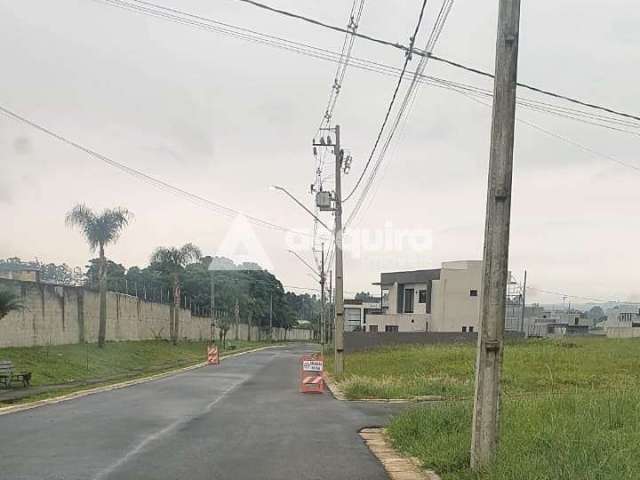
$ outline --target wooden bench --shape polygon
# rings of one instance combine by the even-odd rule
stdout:
[[[24,387],[29,387],[32,374],[33,373],[29,372],[16,373],[14,367],[13,363],[9,360],[0,360],[0,383],[4,384],[5,387],[10,388],[12,381],[21,381]]]

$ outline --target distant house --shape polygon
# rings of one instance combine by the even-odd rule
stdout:
[[[444,262],[440,269],[435,269],[382,273],[380,281],[374,284],[381,288],[381,314],[372,314],[367,317],[366,332],[424,332],[428,331],[441,332],[477,332],[479,316],[482,261],[460,261]]]
[[[593,321],[587,317],[584,313],[577,310],[547,310],[540,308],[535,310],[533,315],[527,318],[527,323],[526,328],[528,336],[539,337],[574,335],[587,335],[593,326]]]
[[[36,282],[41,282],[41,269],[38,267],[20,266],[16,266],[11,268],[0,269],[0,278],[23,281]]]
[[[367,301],[358,299],[344,299],[344,311],[345,331],[366,331],[367,319],[374,313],[380,313],[381,309],[380,299],[371,298]]]
[[[607,320],[603,323],[606,331],[607,337],[620,338],[640,337],[640,309],[638,306],[626,305],[615,307],[608,311],[607,316]]]

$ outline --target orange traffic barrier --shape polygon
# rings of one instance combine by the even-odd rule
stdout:
[[[207,363],[210,365],[217,365],[220,363],[219,358],[219,354],[218,349],[216,345],[212,345],[207,347]]]
[[[323,393],[324,389],[324,378],[323,373],[324,367],[324,363],[322,355],[318,353],[302,356],[300,364],[300,393]]]

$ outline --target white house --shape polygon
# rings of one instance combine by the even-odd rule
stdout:
[[[637,306],[624,305],[615,307],[607,312],[607,319],[603,326],[605,327],[607,337],[620,338],[640,337],[640,308]]]
[[[370,314],[367,318],[366,332],[418,331],[453,332],[477,332],[479,316],[482,261],[469,260],[446,262],[438,269],[382,273],[380,281],[374,284],[380,286],[382,302],[381,314]]]
[[[380,301],[367,301],[351,299],[344,299],[344,311],[345,331],[366,331],[367,321],[371,314],[380,312]]]

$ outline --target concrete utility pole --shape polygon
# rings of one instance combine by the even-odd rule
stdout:
[[[343,256],[342,241],[343,237],[342,220],[341,179],[343,159],[343,153],[340,145],[340,126],[336,124],[335,131],[335,144],[334,148],[335,162],[335,226],[334,230],[335,242],[335,286],[336,290],[335,295],[335,312],[336,317],[335,334],[335,375],[341,375],[344,371],[344,315],[343,292]]]
[[[323,355],[324,355],[326,336],[326,327],[325,304],[325,259],[324,242],[322,242],[321,247],[321,264],[320,275],[321,297],[320,324],[320,341]]]
[[[235,341],[239,340],[239,322],[240,318],[239,311],[239,303],[237,298],[235,301],[234,313],[235,327]]]
[[[211,290],[210,294],[211,298],[210,306],[211,312],[211,324],[210,328],[211,332],[210,334],[211,338],[211,342],[215,342],[215,293],[214,274],[211,270]]]
[[[495,455],[498,438],[498,423],[500,396],[500,378],[502,365],[507,283],[508,279],[508,260],[515,112],[520,7],[520,0],[500,0],[499,8],[490,157],[483,263],[482,289],[480,319],[481,325],[478,341],[471,452],[471,468],[477,471],[488,465]]]
[[[525,269],[524,274],[523,285],[521,298],[522,298],[521,324],[521,326],[520,331],[524,333],[525,328],[524,323],[525,325],[525,318],[526,298],[526,294],[527,276],[527,272]],[[527,336],[525,333],[525,337]]]
[[[329,322],[327,335],[329,343],[332,341],[334,336],[332,332],[333,332],[335,319],[334,317],[333,298],[333,288],[332,284],[333,278],[333,273],[330,269],[328,274],[329,282]]]
[[[273,296],[271,292],[270,294],[270,298],[269,319],[269,341],[272,342],[273,340]]]

